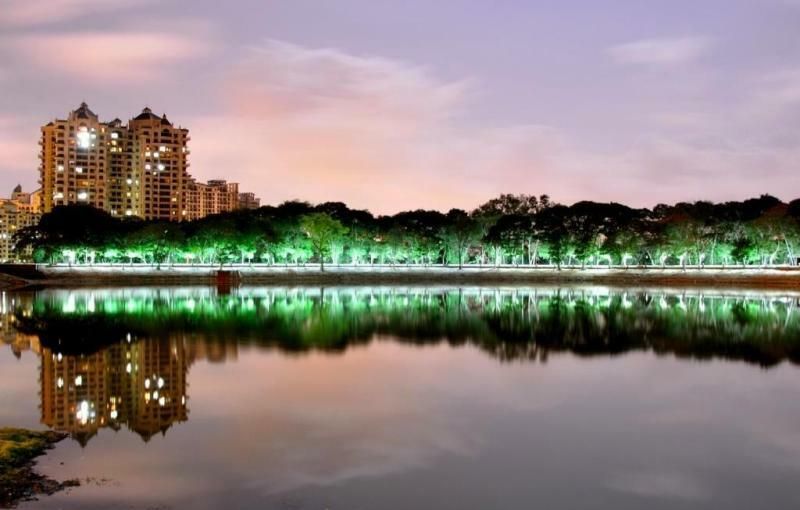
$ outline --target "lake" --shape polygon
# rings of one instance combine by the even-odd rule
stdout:
[[[32,509],[467,509],[799,508],[800,468],[800,295],[782,292],[584,288],[452,288],[398,287],[308,288],[244,287],[225,294],[206,287],[53,289],[3,294],[0,360],[0,426],[51,428],[71,435],[39,462],[39,471],[57,479],[80,478],[83,486],[19,506]]]

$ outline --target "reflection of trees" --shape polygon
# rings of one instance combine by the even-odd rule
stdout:
[[[39,293],[28,307],[16,311],[17,327],[24,332],[38,335],[42,344],[65,351],[89,352],[102,346],[104,339],[119,341],[130,335],[143,338],[181,334],[201,334],[204,339],[248,343],[294,352],[313,350],[342,351],[351,345],[365,343],[376,335],[396,336],[399,341],[418,344],[447,342],[453,345],[473,344],[501,360],[546,360],[550,351],[568,351],[582,356],[619,354],[633,350],[651,350],[657,353],[702,359],[717,357],[743,360],[768,366],[784,360],[800,361],[800,320],[796,317],[796,298],[654,293],[605,293],[580,290],[388,289],[245,289],[233,296],[216,296],[204,290],[159,291],[134,293],[122,291],[50,291]]]

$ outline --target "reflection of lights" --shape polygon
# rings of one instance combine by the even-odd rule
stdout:
[[[63,304],[62,307],[62,312],[66,314],[73,313],[76,311],[76,303],[75,296],[71,294]],[[71,259],[75,256],[72,252],[66,255]]]

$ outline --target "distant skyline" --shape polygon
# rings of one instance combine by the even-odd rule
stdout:
[[[147,106],[190,130],[191,172],[198,180],[221,178],[239,182],[271,205],[287,200],[339,201],[380,214],[419,208],[472,208],[501,193],[547,194],[562,204],[581,200],[616,201],[649,208],[661,202],[742,199],[768,192],[786,201],[800,196],[800,0],[591,0],[535,1],[323,0],[0,0],[0,185],[7,195],[18,182],[28,191],[37,186],[39,126],[64,116],[84,100],[103,120],[128,119]]]

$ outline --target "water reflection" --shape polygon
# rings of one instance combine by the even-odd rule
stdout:
[[[41,421],[48,427],[67,432],[83,446],[102,428],[129,429],[146,441],[189,418],[187,373],[196,360],[222,361],[237,358],[239,344],[246,343],[293,353],[316,350],[338,353],[353,345],[370,342],[377,336],[392,336],[402,343],[472,345],[502,361],[521,360],[546,362],[550,352],[568,351],[581,355],[610,355],[638,349],[700,359],[719,357],[746,361],[769,367],[786,360],[800,361],[800,317],[797,313],[797,295],[756,295],[710,293],[630,292],[601,289],[513,289],[352,288],[330,289],[243,288],[233,295],[221,296],[207,288],[174,288],[166,289],[49,290],[2,296],[2,339],[17,354],[29,348],[40,355]]]
[[[141,436],[145,441],[158,432],[165,433],[173,423],[185,421],[188,417],[186,397],[188,361],[184,344],[176,339],[154,339],[133,343],[125,342],[113,345],[88,355],[64,355],[49,348],[41,349],[41,399],[42,423],[56,430],[65,431],[84,446],[103,426],[119,430],[123,425]]]
[[[341,351],[352,345],[369,342],[376,334],[396,336],[403,342],[423,344],[445,342],[456,345],[471,344],[502,360],[546,360],[549,352],[566,350],[583,355],[608,355],[639,349],[699,358],[723,357],[771,366],[785,360],[800,361],[800,320],[797,295],[739,294],[699,292],[629,292],[604,289],[498,289],[364,288],[320,289],[245,288],[233,295],[218,296],[212,288],[168,289],[50,290],[18,297],[13,310],[16,330],[59,352],[85,353],[124,341],[188,335],[227,344],[248,343],[295,352],[314,350]]]

